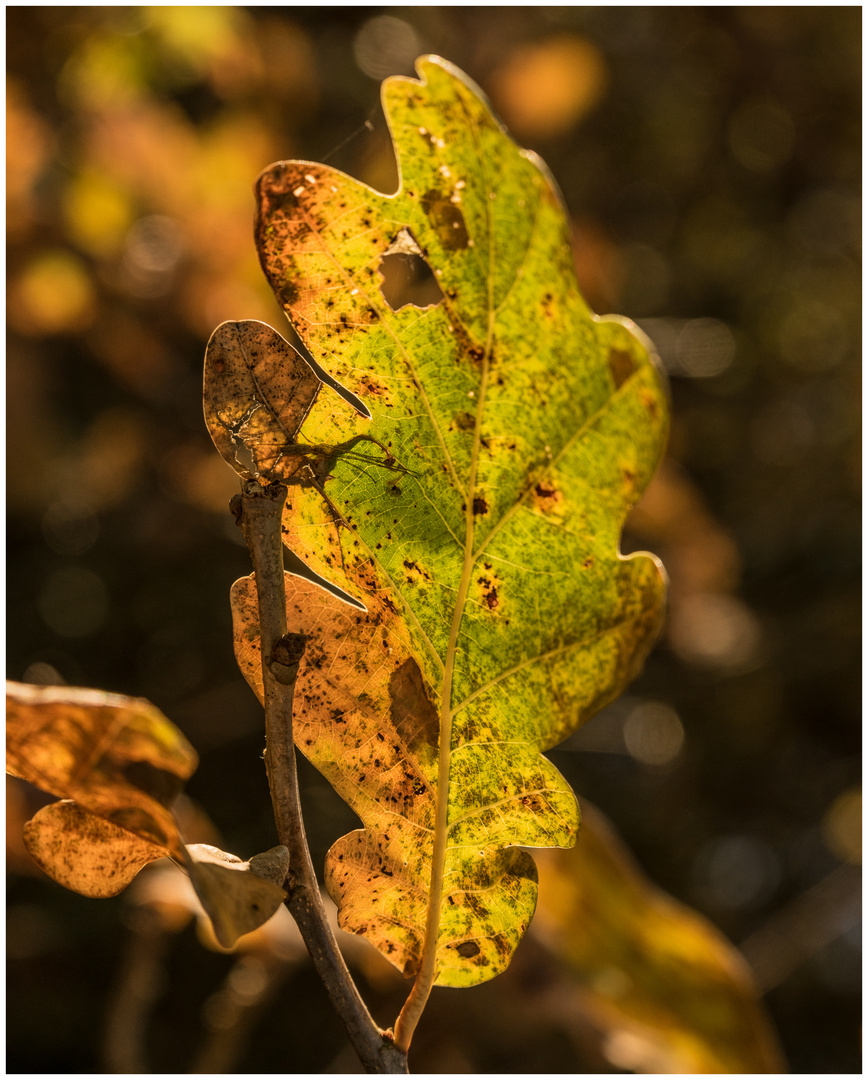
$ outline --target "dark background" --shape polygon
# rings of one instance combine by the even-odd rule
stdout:
[[[211,446],[201,415],[201,364],[208,335],[225,318],[284,322],[259,270],[252,240],[252,180],[273,159],[320,159],[390,191],[396,175],[378,99],[380,79],[411,72],[414,56],[433,51],[453,61],[482,87],[519,142],[540,152],[560,184],[573,222],[578,278],[593,310],[630,315],[652,336],[672,377],[673,427],[668,460],[630,524],[624,550],[648,546],[664,559],[673,584],[666,634],[629,694],[551,756],[578,791],[608,814],[654,881],[713,920],[752,962],[792,1072],[859,1072],[861,947],[857,874],[861,848],[860,635],[861,9],[823,8],[7,8],[7,323],[8,677],[89,686],[149,698],[181,727],[203,758],[187,792],[210,818],[224,848],[246,857],[275,843],[264,777],[260,711],[232,660],[228,588],[249,566],[227,508],[236,480]],[[109,1069],[105,1030],[111,999],[141,928],[128,900],[86,901],[39,876],[20,846],[20,826],[41,798],[17,782],[9,791],[7,1065],[11,1072],[89,1072]],[[527,1023],[523,1037],[490,1028],[498,981],[462,996],[435,995],[414,1049],[414,1071],[594,1072],[607,1067],[562,1032]],[[230,1072],[353,1069],[311,969],[301,961],[234,1057]],[[201,947],[188,927],[167,954],[147,1037],[151,1071],[183,1071],[214,1022],[216,991],[233,961]],[[307,766],[301,773],[315,863],[355,819]],[[382,1024],[394,1019],[395,986],[374,974],[363,989]]]

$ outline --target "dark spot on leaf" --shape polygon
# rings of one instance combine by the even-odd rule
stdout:
[[[486,514],[489,508],[485,499],[481,497],[475,497],[473,503],[473,511],[474,515],[479,515]]]
[[[559,491],[547,484],[543,483],[538,483],[534,490],[536,496],[539,501],[540,507],[544,512],[553,509],[554,505],[560,501],[561,495]]]
[[[478,944],[473,941],[466,941],[455,946],[456,950],[463,958],[470,959],[478,955],[481,951]]]
[[[651,418],[656,420],[658,413],[658,404],[654,395],[647,390],[643,390],[641,394],[641,398],[643,405]]]
[[[608,356],[608,364],[616,389],[620,388],[636,369],[633,357],[629,352],[611,347]]]

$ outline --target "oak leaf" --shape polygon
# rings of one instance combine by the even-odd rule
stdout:
[[[344,391],[318,393],[296,430],[283,430],[289,450],[262,476],[292,485],[283,525],[286,543],[317,577],[363,602],[366,611],[354,610],[302,578],[288,578],[288,627],[309,639],[296,690],[296,742],[361,816],[363,828],[337,841],[327,856],[326,880],[344,929],[365,935],[406,974],[450,986],[472,985],[502,972],[533,915],[537,891],[534,860],[519,847],[570,846],[580,821],[575,795],[544,754],[619,693],[638,671],[660,628],[665,590],[662,566],[645,552],[622,558],[618,546],[623,521],[647,484],[662,454],[667,428],[666,390],[645,338],[626,320],[592,315],[577,290],[564,205],[543,163],[511,141],[476,88],[447,62],[428,56],[417,63],[420,80],[388,79],[382,95],[402,178],[397,193],[386,196],[329,167],[303,162],[279,162],[259,176],[256,236],[263,268],[304,346]],[[421,305],[384,296],[385,262],[397,254],[426,264],[439,288]],[[252,685],[260,679],[254,582],[247,578],[235,585],[236,650]],[[371,419],[345,404],[348,397],[364,402]]]

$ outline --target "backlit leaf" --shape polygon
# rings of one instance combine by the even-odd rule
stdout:
[[[204,405],[206,422],[215,444],[226,461],[236,469],[240,466],[251,474],[292,475],[301,463],[301,458],[287,456],[297,433],[320,388],[320,381],[296,350],[265,323],[249,321],[224,323],[214,331],[207,347],[204,386]]]
[[[580,842],[570,851],[542,853],[539,858],[540,900],[534,923],[534,933],[579,976],[582,1005],[608,1034],[614,1065],[635,1071],[662,1073],[759,1073],[784,1071],[783,1062],[745,960],[706,919],[669,897],[647,879],[604,818],[586,802]]]
[[[44,806],[24,825],[24,842],[31,857],[52,879],[67,888],[91,898],[111,897],[121,893],[145,865],[168,855],[168,850],[163,846],[152,843],[84,809],[72,801],[65,800]]]
[[[197,763],[197,755],[178,729],[148,701],[82,689],[7,683],[7,771],[64,800],[41,808],[24,826],[24,841],[30,855],[45,872],[63,886],[89,897],[111,897],[121,892],[147,863],[169,855],[186,870],[224,948],[269,919],[286,896],[282,886],[289,856],[283,846],[255,856],[246,862],[211,845],[185,846],[171,807]]]
[[[24,779],[47,792],[74,800],[79,806],[168,851],[175,857],[183,858],[183,849],[170,807],[199,762],[196,753],[178,729],[148,701],[84,689],[7,683],[7,772]]]
[[[295,161],[275,164],[258,179],[257,239],[263,266],[281,303],[312,356],[371,411],[370,421],[326,390],[318,395],[296,436],[300,446],[329,448],[319,467],[292,474],[285,540],[320,575],[365,603],[363,614],[306,582],[293,581],[288,601],[289,627],[309,637],[296,697],[297,742],[358,812],[365,828],[338,841],[329,852],[326,877],[344,928],[365,935],[406,973],[453,987],[477,983],[503,970],[533,914],[537,891],[534,863],[519,847],[569,846],[575,840],[579,809],[568,785],[543,754],[614,697],[638,671],[660,627],[665,587],[660,564],[646,553],[623,558],[617,548],[624,518],[650,479],[662,452],[667,428],[665,391],[645,341],[625,319],[594,317],[578,293],[562,200],[540,160],[515,146],[467,78],[441,60],[418,61],[422,81],[391,79],[384,84],[384,103],[398,158],[402,185],[388,197],[328,167]],[[397,256],[427,269],[436,283],[420,302],[383,291],[386,260]],[[250,583],[236,585],[236,635],[242,662],[258,638]],[[251,653],[245,665],[254,682],[258,659]]]

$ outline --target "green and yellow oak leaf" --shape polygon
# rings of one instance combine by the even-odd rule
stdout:
[[[363,602],[367,611],[353,610],[307,581],[290,579],[289,628],[309,638],[299,677],[296,743],[321,769],[362,818],[363,829],[338,841],[328,855],[326,877],[344,928],[366,935],[418,985],[466,986],[503,971],[535,910],[536,870],[524,847],[570,846],[579,825],[578,803],[566,782],[543,754],[616,696],[637,673],[659,630],[666,591],[661,565],[650,554],[619,555],[622,524],[658,465],[667,433],[667,394],[645,340],[626,319],[593,316],[578,291],[562,199],[541,161],[512,142],[474,86],[446,62],[429,56],[416,64],[421,79],[389,78],[382,94],[402,178],[397,193],[386,196],[329,167],[303,162],[279,162],[259,176],[256,236],[264,271],[304,345],[370,418],[329,391],[318,393],[296,428],[272,408],[266,438],[283,431],[284,454],[264,476],[292,484],[283,526],[286,543],[314,572]],[[396,251],[428,262],[441,296],[427,307],[387,302],[381,290],[383,259]],[[256,617],[249,580],[235,586],[237,648],[248,678],[256,682]],[[245,403],[269,411],[267,386]],[[246,448],[257,457],[255,432]]]
[[[226,948],[271,917],[284,898],[287,852],[283,846],[254,857],[248,863],[210,846],[185,844],[171,807],[199,761],[195,752],[179,730],[148,700],[77,688],[36,686],[7,682],[6,771],[61,799],[43,807],[24,826],[24,844],[38,866],[63,886],[90,897],[103,898],[120,894],[146,864],[168,856],[185,868],[214,927],[218,939]]]

